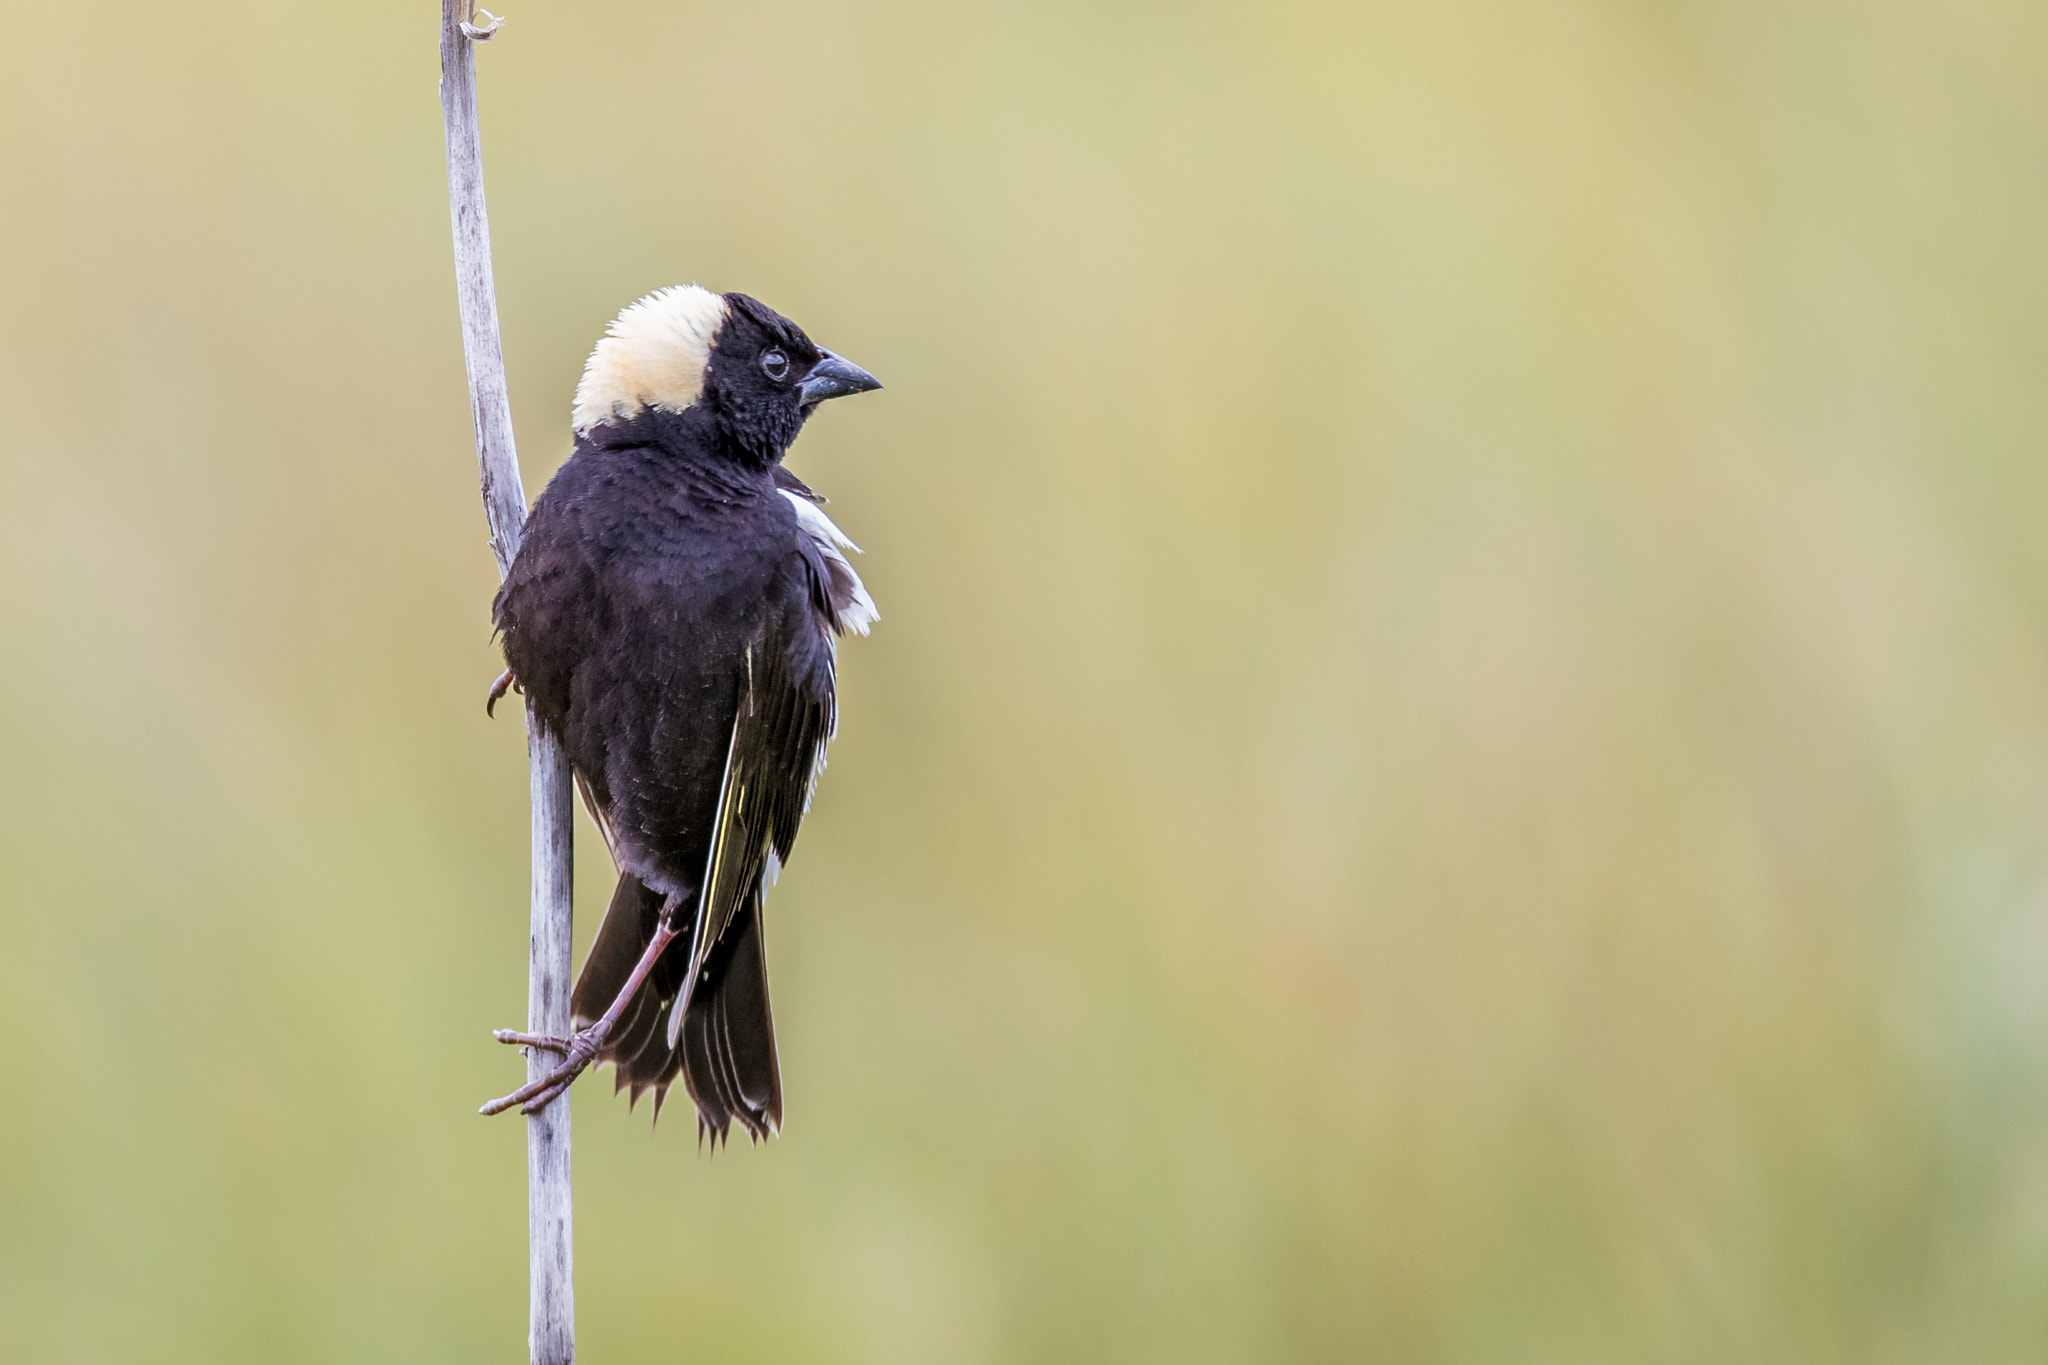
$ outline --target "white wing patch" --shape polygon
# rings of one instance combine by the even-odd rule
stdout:
[[[799,524],[810,537],[826,561],[830,578],[828,591],[838,628],[865,636],[879,617],[878,608],[845,554],[849,550],[857,554],[861,551],[819,507],[790,490],[783,488],[782,493],[795,510]]]

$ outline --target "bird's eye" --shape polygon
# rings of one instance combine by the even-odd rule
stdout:
[[[789,360],[783,351],[772,348],[763,352],[760,358],[761,367],[771,379],[782,380],[789,371]]]

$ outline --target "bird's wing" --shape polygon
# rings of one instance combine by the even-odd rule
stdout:
[[[821,669],[771,639],[746,647],[743,689],[731,731],[690,950],[689,973],[671,1008],[667,1031],[670,1047],[675,1046],[694,989],[702,980],[706,960],[744,903],[760,894],[788,856],[815,785],[834,724],[835,708],[829,656]]]
[[[576,785],[585,807],[615,863],[617,859],[617,848],[609,819],[589,779],[579,767],[573,770]]]
[[[789,502],[807,542],[814,583],[818,590],[820,608],[828,627],[835,632],[851,631],[864,636],[880,617],[875,603],[844,553],[861,551],[818,506],[823,500],[798,483],[797,488],[783,487],[779,490]]]

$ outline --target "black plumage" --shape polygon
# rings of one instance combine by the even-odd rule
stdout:
[[[880,385],[755,299],[688,288],[655,295],[626,311],[593,356],[577,399],[577,447],[533,507],[522,546],[493,607],[507,662],[535,719],[560,738],[621,875],[572,999],[578,1036],[555,1042],[568,1056],[561,1070],[507,1100],[544,1105],[592,1059],[615,1063],[619,1087],[660,1099],[680,1073],[706,1132],[721,1139],[735,1121],[757,1139],[780,1129],[782,1099],[766,973],[763,917],[766,888],[790,853],[835,724],[835,635],[873,620],[873,604],[841,551],[848,543],[814,506],[818,499],[779,462],[819,401]]]

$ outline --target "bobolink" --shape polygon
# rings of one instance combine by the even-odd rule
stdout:
[[[743,293],[717,294],[694,285],[661,290],[624,309],[591,354],[574,399],[575,450],[533,506],[521,548],[493,607],[508,667],[491,700],[516,681],[535,720],[560,739],[620,877],[573,995],[576,1034],[559,1040],[501,1031],[501,1040],[563,1052],[557,1070],[484,1109],[547,1105],[592,1061],[611,1062],[634,1100],[651,1088],[657,1107],[679,1073],[714,1142],[736,1121],[756,1140],[779,1131],[783,1109],[763,946],[763,901],[794,841],[836,725],[836,635],[867,632],[878,612],[844,552],[853,547],[781,460],[819,402],[881,387],[867,372],[815,344],[792,322]]]

